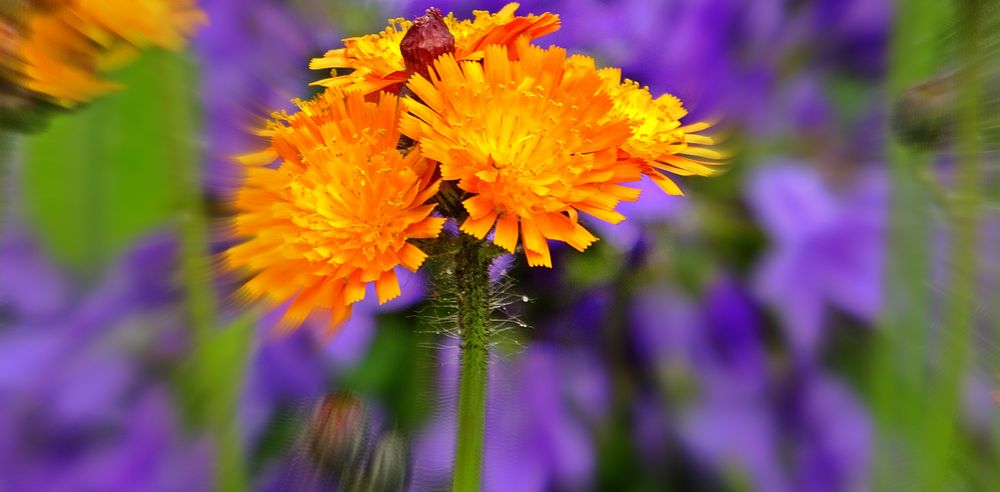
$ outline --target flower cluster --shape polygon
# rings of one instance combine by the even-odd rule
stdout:
[[[175,50],[181,48],[192,33],[207,22],[206,17],[193,0],[54,0],[36,3],[11,20],[3,20],[4,52],[10,52],[4,71],[4,78],[12,80],[42,101],[64,107],[71,108],[118,88],[117,84],[102,78],[101,72],[118,67],[133,57],[138,50],[153,46]]]
[[[315,83],[328,88],[313,101],[299,103],[299,113],[276,115],[262,135],[270,139],[269,149],[242,159],[252,167],[235,203],[240,213],[235,232],[247,240],[226,253],[230,267],[250,270],[253,276],[244,289],[253,298],[266,297],[278,303],[292,300],[285,321],[295,325],[317,307],[333,309],[332,327],[348,317],[351,305],[365,297],[366,284],[374,282],[380,303],[400,293],[394,270],[399,265],[414,271],[427,256],[411,241],[438,237],[445,219],[455,219],[463,232],[482,240],[492,233],[492,243],[510,252],[523,251],[529,265],[552,267],[548,240],[561,241],[581,251],[598,239],[581,224],[580,212],[613,224],[626,218],[615,209],[620,202],[637,200],[640,190],[624,185],[649,177],[667,194],[682,194],[668,174],[710,176],[726,156],[711,148],[713,138],[699,134],[708,123],[681,124],[686,112],[678,99],[668,94],[654,98],[646,87],[622,78],[617,69],[598,69],[594,60],[557,47],[541,48],[531,41],[560,27],[554,14],[516,16],[513,2],[496,13],[476,12],[473,20],[458,20],[433,8],[413,22],[396,19],[383,33],[344,40],[345,46],[312,61],[312,68],[353,70]]]

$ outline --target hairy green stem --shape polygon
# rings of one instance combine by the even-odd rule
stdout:
[[[488,376],[489,325],[490,321],[489,275],[490,253],[482,242],[463,234],[459,239],[459,245],[454,264],[454,275],[457,299],[457,321],[461,339],[461,369],[459,381],[458,421],[455,462],[452,490],[457,492],[478,491],[481,487]]]

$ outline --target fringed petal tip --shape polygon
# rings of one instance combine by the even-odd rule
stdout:
[[[484,239],[493,227],[496,217],[495,215],[488,214],[477,218],[469,217],[461,225],[460,230],[479,239]]]
[[[550,251],[538,252],[525,248],[524,251],[529,267],[540,267],[553,268]]]
[[[401,290],[396,273],[392,270],[383,273],[375,283],[375,287],[380,305],[385,303],[401,295]]]

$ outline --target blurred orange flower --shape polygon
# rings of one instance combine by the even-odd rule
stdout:
[[[117,67],[134,56],[138,50],[152,46],[176,50],[183,46],[187,38],[206,22],[206,16],[196,5],[194,0],[55,0],[28,13],[22,35],[16,42],[21,83],[27,88],[64,107],[73,107],[116,89],[119,85],[103,78],[100,72]]]

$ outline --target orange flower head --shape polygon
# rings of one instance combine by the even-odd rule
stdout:
[[[334,69],[332,77],[317,81],[314,85],[343,88],[348,91],[369,94],[384,90],[397,91],[414,70],[408,70],[399,46],[414,23],[401,18],[389,19],[389,26],[380,33],[344,39],[344,48],[328,51],[323,57],[314,59],[310,63],[311,69]],[[493,15],[486,11],[474,11],[474,20],[457,20],[452,13],[442,19],[454,38],[454,55],[458,60],[481,59],[485,48],[490,45],[506,45],[514,55],[515,41],[522,36],[534,39],[558,30],[560,21],[557,15],[549,13],[538,15],[516,16],[515,12],[520,4],[510,3]],[[352,73],[337,76],[337,68],[354,69]]]
[[[50,2],[50,6],[30,12],[26,22],[26,32],[17,49],[23,83],[25,87],[64,107],[74,107],[118,88],[118,84],[103,79],[99,72],[117,67],[130,59],[141,49],[153,46],[175,50],[180,49],[191,35],[206,22],[206,16],[196,5],[194,0],[62,0]]]
[[[400,105],[396,96],[383,92],[376,102],[366,102],[362,94],[345,95],[340,90],[329,90],[309,102],[298,102],[299,111],[291,115],[278,114],[263,133],[272,140],[269,150],[245,157],[249,173],[236,199],[237,217],[234,232],[246,240],[225,252],[229,267],[248,270],[254,275],[243,287],[250,298],[266,298],[276,304],[291,300],[282,322],[283,326],[296,326],[317,308],[332,310],[331,330],[349,317],[352,305],[365,297],[367,283],[373,283],[381,304],[399,295],[400,289],[395,272],[397,265],[415,271],[428,256],[413,244],[413,240],[438,236],[445,220],[431,215],[435,205],[426,203],[438,190],[433,167],[416,148],[405,155],[397,150]],[[276,158],[281,158],[278,167],[266,165]]]
[[[612,116],[628,121],[633,133],[621,149],[639,162],[643,173],[649,177],[667,194],[682,195],[681,189],[664,173],[670,173],[679,176],[709,176],[717,172],[713,167],[722,164],[727,157],[724,153],[708,147],[716,143],[712,137],[698,133],[710,127],[709,123],[680,124],[687,113],[679,99],[668,93],[654,99],[648,88],[628,79],[622,81],[620,69],[609,68],[598,71],[605,82],[605,87],[615,106]],[[590,65],[577,59],[576,64],[585,66]]]
[[[460,229],[482,239],[495,227],[494,243],[513,253],[519,237],[530,266],[552,266],[547,239],[562,241],[581,251],[598,239],[579,223],[578,211],[615,224],[625,218],[614,209],[621,200],[635,200],[640,192],[619,184],[641,179],[640,169],[618,150],[633,134],[627,121],[612,118],[615,105],[604,89],[604,81],[595,70],[570,69],[563,48],[542,49],[528,44],[528,38],[521,37],[515,48],[521,56],[513,61],[504,45],[487,45],[482,61],[460,61],[448,54],[436,60],[430,79],[414,75],[407,86],[420,101],[408,100],[408,111],[400,123],[402,132],[419,143],[424,156],[439,162],[441,179],[456,181],[459,188],[472,196],[463,202],[468,215]]]

